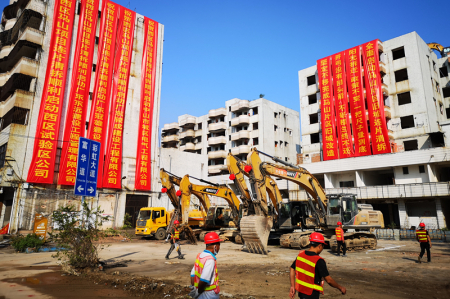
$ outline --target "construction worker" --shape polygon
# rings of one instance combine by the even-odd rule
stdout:
[[[430,237],[427,230],[425,229],[425,225],[424,223],[420,223],[420,229],[416,230],[416,238],[417,240],[420,244],[421,251],[419,256],[418,257],[418,262],[421,263],[421,260],[425,252],[425,249],[427,252],[427,260],[429,264],[431,262],[431,258],[430,249],[432,246]]]
[[[291,266],[290,273],[290,281],[291,285],[289,295],[291,299],[295,298],[294,297],[297,290],[299,294],[299,298],[304,299],[318,299],[321,292],[323,295],[323,279],[331,286],[340,290],[342,294],[346,294],[346,288],[340,285],[330,276],[324,259],[319,256],[323,250],[326,243],[322,234],[315,232],[310,235],[310,249],[300,251],[298,256]]]
[[[191,292],[188,294],[195,299],[219,299],[219,294],[220,290],[219,283],[219,278],[217,268],[217,261],[216,256],[220,249],[220,239],[218,234],[214,232],[211,232],[205,235],[204,241],[206,245],[206,249],[202,252],[198,254],[193,268],[191,272]]]
[[[344,241],[344,231],[342,227],[342,223],[340,221],[338,222],[337,223],[338,227],[336,227],[335,231],[337,243],[337,255],[340,256],[340,249],[342,245],[343,251],[343,257],[346,257],[346,245]]]
[[[181,253],[180,240],[179,235],[179,231],[178,229],[180,224],[178,220],[175,220],[174,223],[174,229],[173,227],[171,234],[170,232],[171,238],[171,246],[165,258],[168,259],[169,259],[170,255],[174,249],[177,251],[178,255],[178,259],[184,259],[184,257]]]

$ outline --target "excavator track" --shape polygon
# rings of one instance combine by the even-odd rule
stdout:
[[[244,216],[241,220],[240,225],[241,235],[247,248],[250,253],[261,254],[268,255],[267,245],[271,227],[272,229],[273,222],[272,218],[263,216],[252,215],[248,216]]]

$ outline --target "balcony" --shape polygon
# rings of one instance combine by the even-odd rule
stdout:
[[[0,102],[2,102],[6,100],[18,90],[22,90],[26,92],[30,90],[31,83],[33,79],[34,78],[20,73],[14,73],[16,74],[12,74],[8,80],[4,85],[0,87]]]
[[[30,9],[34,11],[36,11],[42,14],[46,13],[45,12],[45,8],[46,4],[44,1],[40,0],[18,0],[13,3],[5,7],[3,11],[4,17],[7,20],[15,18],[25,9]]]
[[[247,115],[239,115],[241,116],[232,119],[231,122],[231,126],[236,126],[242,124],[249,124],[250,122],[250,117]]]
[[[208,159],[212,159],[225,158],[227,157],[227,152],[224,150],[220,150],[218,151],[210,151],[208,154]]]
[[[202,135],[202,129],[201,129],[194,131],[194,137],[201,137]]]
[[[208,118],[211,118],[220,116],[224,116],[228,113],[227,112],[226,108],[217,108],[219,109],[215,109],[209,110],[208,116],[210,117]]]
[[[39,29],[42,22],[43,16],[41,13],[28,9],[24,10],[11,29],[0,32],[0,45],[1,47],[14,44],[22,33],[27,27],[33,28],[37,30]]]
[[[235,155],[244,154],[248,154],[250,151],[250,146],[246,145],[240,145],[240,146],[232,148],[231,151],[232,154]]]
[[[216,123],[210,123],[208,126],[208,130],[211,131],[215,131],[226,130],[227,126],[228,125],[224,122],[220,122]]]
[[[382,88],[382,93],[387,96],[389,95],[389,93],[388,86],[384,83],[382,83],[381,90]]]
[[[180,150],[183,151],[191,151],[195,150],[195,145],[196,144],[189,142],[184,145],[180,146]]]
[[[179,136],[180,139],[183,139],[187,137],[194,137],[195,135],[195,134],[194,130],[190,129],[180,133]]]
[[[195,144],[195,148],[193,149],[197,150],[201,150],[203,147],[203,143],[201,142],[199,142]]]
[[[174,130],[178,130],[179,128],[179,124],[176,122],[172,122],[174,123],[166,124],[164,125],[163,130],[164,131]]]
[[[369,186],[364,187],[346,188],[325,188],[325,194],[347,193],[356,194],[358,200],[367,199],[390,199],[413,198],[438,197],[445,196],[450,196],[450,182],[436,182],[432,183],[411,184],[395,185]],[[300,190],[295,193],[293,200],[307,200],[306,191]]]
[[[168,135],[170,136],[165,136],[162,138],[162,142],[178,142],[179,140],[179,139],[178,135]]]
[[[212,165],[208,166],[208,172],[209,174],[213,174],[220,173],[220,172],[228,170],[227,166],[225,165]]]
[[[179,126],[181,127],[187,125],[195,125],[196,121],[196,117],[188,115],[182,115],[184,116],[180,116],[179,121]]]
[[[0,118],[3,118],[7,112],[9,112],[14,107],[18,107],[30,110],[31,109],[34,96],[34,93],[21,90],[16,90],[14,94],[7,99],[7,100],[0,103]]]
[[[35,58],[36,52],[32,54],[25,52],[21,49],[24,45],[30,47],[37,49],[42,47],[44,36],[44,32],[33,28],[27,27],[21,35],[16,43],[9,45],[5,45],[1,47],[0,54],[0,58],[4,58],[6,56],[10,55],[11,52],[22,50],[22,55],[31,58]],[[18,55],[11,55],[10,59],[11,58]]]
[[[0,86],[2,86],[11,78],[13,74],[18,73],[19,73],[32,77],[36,78],[38,73],[38,70],[39,66],[38,61],[31,59],[23,57],[22,57],[12,69],[10,72],[1,73],[0,76]]]
[[[208,140],[208,145],[225,144],[226,144],[227,141],[226,136],[219,136],[215,137],[210,137]]]
[[[231,106],[231,112],[234,112],[245,109],[249,109],[249,103],[251,103],[247,100],[240,100],[240,101],[232,105]]]
[[[241,139],[246,139],[250,138],[250,132],[246,130],[242,130],[238,132],[236,132],[231,134],[231,140],[233,141]]]

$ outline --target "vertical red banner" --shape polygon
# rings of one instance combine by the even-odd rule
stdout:
[[[381,79],[379,65],[378,40],[375,40],[362,45],[364,60],[364,66],[366,89],[367,100],[371,130],[371,141],[373,154],[391,153],[391,149],[388,134],[384,110],[384,103],[381,86]]]
[[[155,96],[155,86],[156,68],[157,52],[158,30],[158,23],[145,17],[144,22],[144,47],[141,71],[141,95],[139,127],[139,132],[137,150],[137,160],[136,169],[135,190],[151,191],[151,150],[153,117]]]
[[[323,152],[323,161],[338,159],[338,150],[336,138],[335,115],[331,71],[331,56],[317,61],[317,65],[320,89],[321,97],[321,120]]]
[[[28,174],[27,181],[32,183],[53,184],[54,171],[61,116],[61,112],[63,104],[71,44],[76,1],[56,0],[54,6],[54,11],[46,74],[38,119],[32,160]]]
[[[79,137],[85,137],[85,124],[89,95],[96,31],[98,16],[99,0],[81,0],[81,8],[75,52],[70,91],[69,100],[66,117],[66,123],[64,133],[59,175],[58,184],[63,185],[74,185],[76,176],[78,147]]]
[[[98,49],[98,55],[94,90],[89,123],[88,138],[92,140],[99,141],[101,144],[97,185],[98,188],[102,188],[103,178],[102,180],[104,159],[103,154],[105,150],[106,133],[108,120],[109,110],[110,96],[112,85],[112,79],[114,63],[115,45],[119,7],[118,5],[109,1],[104,1],[102,7],[102,14],[100,30],[100,39]]]
[[[334,95],[336,110],[336,118],[339,135],[339,157],[343,158],[354,157],[354,152],[348,109],[348,103],[346,79],[345,60],[345,52],[332,55],[333,82],[334,90]]]
[[[355,149],[355,156],[362,156],[371,155],[370,143],[367,124],[365,101],[363,87],[361,61],[360,45],[356,47],[352,48],[345,51],[346,68],[348,89],[352,119],[352,123]]]
[[[122,165],[122,153],[123,131],[124,120],[127,97],[134,37],[134,33],[136,13],[121,6],[118,27],[117,48],[116,59],[114,71],[114,79],[112,103],[108,134],[108,145],[106,149],[106,157],[105,162],[103,188],[116,188],[121,189]]]

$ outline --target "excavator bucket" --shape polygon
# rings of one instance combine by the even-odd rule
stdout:
[[[244,216],[241,220],[240,225],[240,229],[242,237],[247,248],[250,253],[263,254],[267,255],[267,249],[268,239],[273,223],[273,219],[270,217],[254,215]]]

